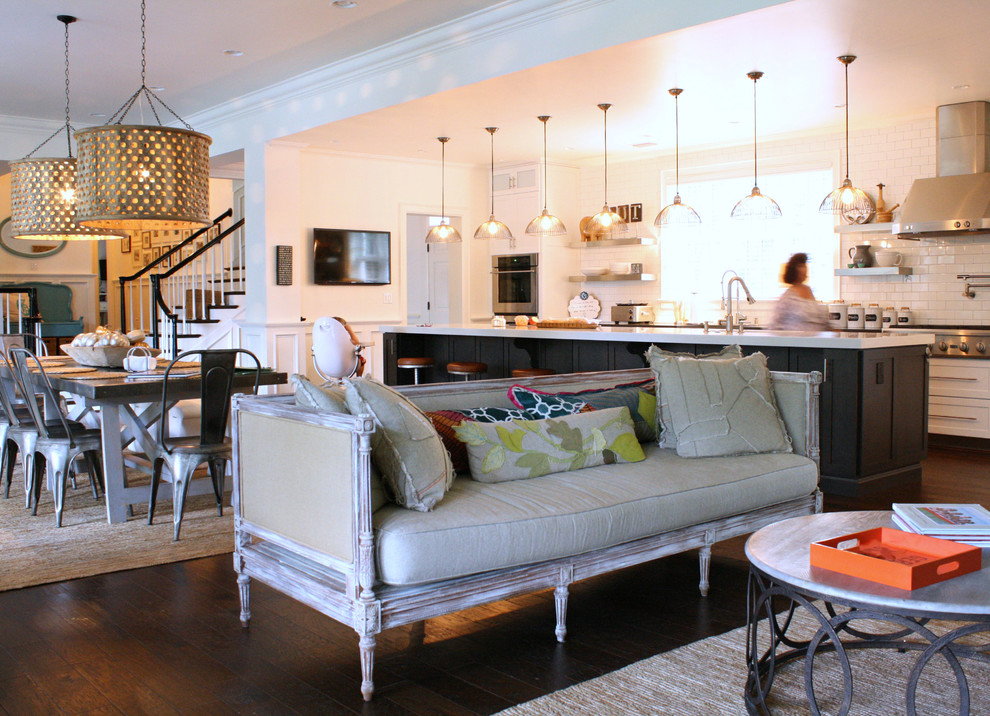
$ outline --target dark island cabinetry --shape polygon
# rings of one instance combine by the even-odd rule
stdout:
[[[820,410],[821,486],[824,492],[853,496],[876,489],[921,479],[920,461],[927,455],[928,363],[926,345],[869,348],[816,348],[755,344],[758,334],[742,347],[744,354],[760,351],[766,354],[770,370],[822,373]],[[435,367],[420,374],[421,382],[442,382],[450,379],[444,368],[448,361],[480,361],[489,365],[485,378],[507,378],[513,368],[551,368],[561,373],[645,368],[644,354],[651,342],[622,340],[618,335],[599,340],[511,336],[476,336],[387,332],[383,334],[385,381],[392,385],[412,383],[412,371],[399,370],[395,364],[399,357],[421,356],[434,358]],[[731,342],[715,343],[666,342],[659,335],[652,344],[666,350],[696,354],[714,352]]]

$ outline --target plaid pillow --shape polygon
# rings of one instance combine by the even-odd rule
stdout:
[[[641,442],[656,440],[655,418],[656,408],[655,385],[652,379],[615,386],[611,388],[586,390],[573,393],[544,393],[518,384],[509,388],[509,399],[516,405],[526,411],[531,419],[555,418],[576,413],[615,407],[628,407],[633,418],[636,437]]]
[[[522,409],[487,407],[465,409],[432,411],[424,413],[430,419],[450,457],[454,470],[460,474],[469,474],[469,465],[467,452],[465,444],[456,437],[454,429],[464,421],[488,423],[501,422],[516,419],[530,419],[529,415]]]

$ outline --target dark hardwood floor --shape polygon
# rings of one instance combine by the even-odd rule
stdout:
[[[696,553],[679,555],[573,585],[569,606],[567,644],[555,643],[553,593],[540,592],[387,631],[379,637],[375,672],[376,694],[372,704],[361,703],[357,637],[352,630],[254,581],[251,627],[240,628],[236,585],[229,555],[128,571],[0,593],[0,714],[66,714],[487,714],[613,670],[655,654],[744,624],[746,569],[742,537],[714,549],[709,597],[699,597]],[[933,448],[924,465],[923,484],[858,499],[826,498],[826,509],[887,509],[892,501],[990,502],[990,454]]]

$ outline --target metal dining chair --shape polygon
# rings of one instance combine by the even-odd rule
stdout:
[[[237,360],[240,356],[249,357],[253,363],[254,381],[252,393],[257,393],[260,380],[260,360],[251,352],[244,349],[224,349],[220,350],[197,350],[180,353],[167,367],[164,373],[158,438],[153,463],[148,513],[148,525],[152,524],[160,481],[164,478],[172,484],[173,508],[173,540],[178,541],[189,484],[196,469],[205,462],[208,466],[216,498],[218,515],[222,515],[222,504],[226,467],[232,456],[232,444],[226,433]],[[198,356],[200,361],[201,401],[200,431],[198,435],[170,437],[168,420],[170,376],[177,363]]]
[[[16,347],[27,348],[39,356],[47,356],[47,347],[43,340],[38,336],[32,333],[0,333],[0,349],[7,353],[12,348]]]
[[[2,454],[0,475],[5,480],[4,497],[8,498],[18,452],[22,457],[22,468],[24,472],[25,500],[25,507],[30,507],[30,477],[37,433],[26,405],[17,403],[17,392],[14,372],[4,351],[0,349],[0,370],[6,370],[5,375],[0,378],[0,435]]]
[[[99,496],[97,484],[103,484],[100,456],[102,445],[102,434],[99,428],[88,428],[67,418],[62,410],[62,404],[37,356],[28,349],[15,347],[9,351],[13,374],[38,435],[34,446],[32,470],[25,469],[25,474],[29,479],[28,491],[33,502],[32,515],[36,515],[40,496],[43,470],[53,494],[55,506],[56,525],[61,528],[67,479],[74,460],[81,455],[85,457],[95,498]],[[39,392],[44,399],[45,406],[55,406],[56,419],[47,419],[37,400],[32,398]],[[41,380],[36,380],[31,373],[39,373]]]

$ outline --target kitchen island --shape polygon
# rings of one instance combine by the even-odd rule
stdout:
[[[745,354],[761,350],[767,357],[770,370],[822,373],[820,421],[822,491],[853,496],[921,478],[920,461],[927,455],[928,391],[928,347],[935,335],[926,333],[752,331],[730,335],[714,329],[613,326],[589,330],[528,327],[495,328],[483,325],[440,325],[434,326],[383,326],[385,383],[392,385],[412,383],[412,371],[399,371],[396,362],[400,357],[430,357],[436,366],[420,373],[420,382],[441,382],[449,379],[444,366],[451,361],[480,361],[489,366],[484,378],[507,378],[514,368],[551,368],[560,373],[641,368],[646,365],[644,353],[651,344],[667,350],[700,354],[738,343]]]

